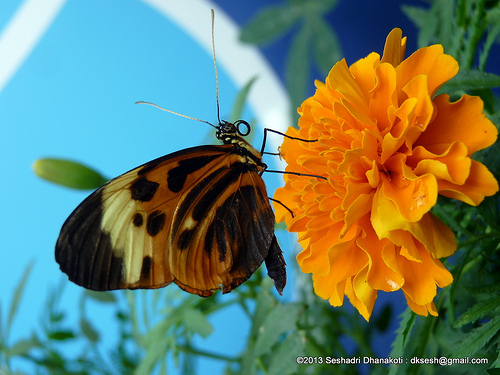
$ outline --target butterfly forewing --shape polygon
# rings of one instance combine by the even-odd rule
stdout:
[[[280,294],[286,281],[285,264],[274,234],[274,215],[268,200],[265,186],[260,174],[265,167],[253,148],[244,142],[242,147],[236,144],[194,147],[159,158],[112,180],[88,197],[65,222],[56,246],[56,260],[72,281],[89,289],[106,290],[129,288],[158,288],[174,282],[186,291],[207,297],[222,286],[223,292],[229,292],[249,278],[264,260]]]

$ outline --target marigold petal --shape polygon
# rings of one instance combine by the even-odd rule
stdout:
[[[481,163],[475,160],[471,160],[470,173],[466,182],[462,185],[454,184],[447,181],[439,181],[439,193],[445,196],[462,201],[470,205],[477,206],[484,200],[485,196],[491,196],[499,191],[499,185],[493,174]]]
[[[408,305],[412,311],[419,315],[424,316],[428,316],[429,313],[434,316],[438,316],[438,313],[435,305],[434,302],[424,305],[419,305],[417,304],[413,301],[405,294],[406,299]]]
[[[413,78],[421,74],[428,76],[428,89],[426,90],[432,97],[445,82],[452,78],[458,73],[459,67],[457,61],[451,56],[443,53],[443,48],[440,44],[422,48],[415,52],[397,66],[397,70],[398,92]]]
[[[293,201],[291,200],[291,196],[286,188],[277,188],[274,194],[272,204],[275,211],[275,219],[277,223],[284,222],[287,218],[291,220],[291,215],[285,207],[294,207]],[[275,201],[281,202],[279,203]]]
[[[367,267],[365,268],[357,274],[353,279],[348,279],[346,282],[345,292],[351,303],[368,322],[370,319],[377,295],[377,291],[369,286],[366,280]]]
[[[416,164],[414,171],[415,175],[433,174],[438,180],[438,185],[441,179],[447,181],[460,185],[464,184],[469,175],[471,166],[471,160],[467,155],[468,151],[466,146],[461,142],[452,142],[447,150],[440,154],[433,153],[418,145],[413,151],[413,155],[408,158],[408,164]]]
[[[373,198],[373,193],[369,194],[361,194],[357,197],[353,203],[347,210],[345,216],[345,225],[344,229],[342,233],[343,233],[347,230],[356,222],[362,217],[369,213],[371,209]]]
[[[374,160],[372,163],[372,168],[365,173],[367,179],[369,184],[372,188],[377,188],[381,182],[380,175],[376,161]]]
[[[330,267],[330,271],[340,275],[340,279],[344,279],[356,274],[358,272],[368,263],[368,258],[364,252],[355,245],[355,237],[350,236],[348,231],[341,241],[328,248],[328,256]],[[318,247],[318,251],[324,250]]]
[[[376,79],[374,73],[376,68],[380,62],[380,54],[372,52],[366,57],[359,60],[351,65],[349,69],[351,73],[360,87],[362,92],[368,93],[372,90],[375,85]]]
[[[337,209],[339,209],[341,201],[341,199],[335,196],[324,196],[322,200],[319,203],[319,209],[322,211],[326,211],[331,212]]]
[[[438,192],[438,187],[437,182],[434,176],[429,174],[414,178],[405,173],[398,173],[392,172],[390,181],[387,177],[381,176],[382,183],[376,194],[377,198],[374,198],[374,209],[389,217],[382,217],[378,213],[372,217],[372,221],[380,221],[383,225],[387,226],[389,221],[396,222],[404,221],[415,222],[419,221],[436,203]],[[390,214],[390,210],[397,209],[397,213]],[[391,224],[390,228],[398,229]]]
[[[372,288],[389,292],[400,289],[404,283],[404,279],[400,272],[394,244],[387,240],[379,241],[375,233],[374,232],[364,238],[359,238],[357,241],[358,246],[367,253],[369,260],[369,267],[367,277],[367,282]]]
[[[342,207],[344,210],[348,210],[360,195],[370,195],[374,189],[367,183],[352,183],[347,185],[347,188],[345,196],[342,202]]]
[[[420,256],[423,262],[414,262],[402,257],[398,259],[400,268],[405,279],[405,282],[402,288],[412,301],[419,305],[426,305],[432,302],[437,292],[437,286],[442,288],[452,283],[453,279],[451,274],[438,259],[431,258],[430,253],[424,249],[420,249]]]
[[[379,238],[387,238],[400,246],[409,246],[408,241],[401,242],[402,237],[396,230],[400,230],[408,232],[416,239],[425,246],[427,250],[431,252],[437,257],[450,256],[456,249],[456,242],[453,232],[443,223],[439,219],[429,212],[422,216],[420,220],[415,222],[409,222],[401,215],[393,201],[383,197],[382,193],[378,192],[374,195],[371,221],[376,232]]]
[[[468,157],[472,156],[475,152],[490,146],[496,141],[498,133],[498,128],[483,114],[483,101],[478,97],[465,95],[459,100],[453,103],[449,102],[449,94],[443,94],[434,98],[433,102],[436,107],[437,115],[414,145],[421,145],[426,149],[437,154],[444,152],[452,142],[460,141],[468,147]]]
[[[401,106],[396,110],[394,111],[394,115],[398,117],[400,121],[396,121],[390,130],[390,132],[385,135],[382,144],[381,163],[385,163],[389,158],[395,154],[406,141],[406,136],[409,130],[410,117],[412,117],[417,105],[417,99],[413,98],[409,98],[403,102]]]
[[[363,91],[350,71],[346,63],[345,58],[334,65],[329,74],[326,81],[328,87],[333,88],[344,97],[347,101],[351,103],[353,108],[354,108],[361,113],[368,113],[368,101]]]
[[[431,96],[427,90],[428,82],[428,76],[424,75],[419,75],[411,79],[408,84],[404,86],[402,90],[409,96],[407,100],[416,99],[414,110],[403,119],[406,123],[407,129],[405,143],[410,150],[414,143],[426,129],[428,125],[434,116],[434,107],[431,100]]]
[[[399,255],[411,261],[418,262],[422,262],[418,248],[419,244],[410,232],[402,230],[395,230],[390,233],[390,237],[392,241],[400,246]]]
[[[376,83],[371,92],[369,107],[371,116],[377,120],[377,128],[382,132],[386,129],[390,129],[393,122],[393,117],[392,112],[398,107],[396,87],[396,70],[390,63],[382,63],[377,66],[375,73]]]
[[[407,38],[402,36],[402,30],[398,28],[394,28],[387,36],[383,54],[381,62],[387,62],[395,67],[400,64],[404,57],[406,49],[406,42]]]
[[[321,276],[317,274],[313,274],[313,283],[315,294],[324,299],[329,301],[332,306],[341,306],[343,303],[343,299],[345,292],[346,280],[338,281],[334,273],[330,273],[329,275],[325,276]]]
[[[331,268],[327,252],[323,251],[325,245],[327,248],[331,246],[331,239],[329,242],[327,239],[339,234],[335,234],[335,228],[327,228],[319,232],[319,241],[307,241],[301,240],[302,245],[307,243],[307,247],[304,247],[304,250],[297,255],[297,260],[304,273],[315,273],[323,275],[328,273]]]
[[[291,220],[288,224],[287,222],[288,228],[288,230],[294,232],[303,232],[307,230],[307,225],[310,220],[310,218],[306,216],[297,216],[291,219]]]

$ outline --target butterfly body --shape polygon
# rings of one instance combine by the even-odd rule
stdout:
[[[280,295],[286,283],[285,263],[274,233],[275,220],[261,175],[266,169],[261,154],[243,138],[250,130],[247,122],[239,121],[234,124],[223,121],[217,127],[216,135],[223,145],[193,147],[158,158],[111,180],[93,193],[78,206],[63,225],[56,247],[56,260],[72,282],[90,289],[101,290],[148,288],[158,288],[174,282],[185,291],[207,297],[222,287],[223,294],[229,292],[248,279],[264,261]],[[246,125],[248,132],[243,135],[239,129],[240,124]]]

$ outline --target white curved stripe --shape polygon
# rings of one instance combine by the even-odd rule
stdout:
[[[66,0],[25,0],[0,35],[0,93],[22,64],[60,11]]]
[[[291,125],[288,95],[276,74],[257,48],[239,42],[239,27],[217,5],[207,0],[172,1],[164,0],[141,0],[181,26],[211,54],[212,50],[210,9],[215,9],[215,37],[217,60],[218,64],[222,65],[233,81],[240,88],[246,84],[252,77],[258,77],[252,88],[249,97],[249,103],[262,126],[284,131]],[[271,136],[269,141],[275,149],[282,141],[281,137]]]

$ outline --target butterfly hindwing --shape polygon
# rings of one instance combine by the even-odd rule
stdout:
[[[89,289],[106,290],[129,288],[158,288],[174,282],[186,291],[207,297],[222,286],[223,292],[229,292],[249,278],[264,260],[279,292],[283,289],[286,280],[284,260],[274,235],[274,217],[261,176],[263,165],[254,152],[234,144],[215,146],[200,146],[173,153],[145,164],[112,180],[89,196],[64,223],[56,248],[56,260],[72,281]]]

